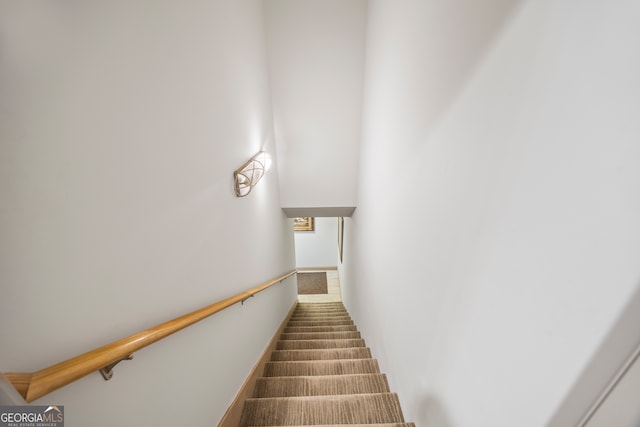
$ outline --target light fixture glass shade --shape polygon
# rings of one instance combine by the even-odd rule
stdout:
[[[253,188],[262,177],[271,165],[272,161],[271,157],[268,153],[261,151],[254,156],[241,167],[234,172],[234,180],[235,192],[238,197],[243,197],[249,194]]]

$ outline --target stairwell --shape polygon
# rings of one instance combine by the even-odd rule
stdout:
[[[245,402],[240,427],[267,426],[338,426],[415,427],[414,423],[405,423],[397,395],[390,392],[386,376],[380,372],[379,367],[346,310],[341,302],[321,303],[298,303],[264,369],[263,377],[258,378],[253,396]]]

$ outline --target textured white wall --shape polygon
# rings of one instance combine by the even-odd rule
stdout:
[[[285,218],[279,206],[277,167],[267,174],[249,197],[237,199],[232,192],[232,171],[262,147],[274,153],[271,103],[268,89],[262,8],[259,0],[210,1],[190,0],[183,2],[4,2],[0,7],[0,189],[0,208],[0,358],[2,371],[34,371],[239,292],[295,268],[291,221]],[[133,361],[120,363],[108,384],[97,373],[41,399],[41,403],[65,404],[68,425],[103,427],[121,425],[216,425],[295,298],[294,280],[278,286],[136,354]]]
[[[358,156],[360,133],[366,13],[366,0],[264,0],[268,43],[270,80],[273,99],[275,127],[279,164],[281,203],[283,207],[316,207],[355,206]]]
[[[339,263],[338,256],[337,238],[338,232],[338,218],[329,218],[315,217],[315,231],[301,231],[295,232],[295,245],[296,267],[320,267],[335,266]]]
[[[371,0],[369,4],[368,37],[358,206],[349,232],[355,261],[347,256],[342,278],[346,303],[402,402],[407,418],[423,426],[454,427],[541,427],[548,422],[640,284],[640,143],[640,54],[636,41],[640,39],[640,7],[637,2],[569,1],[460,1]]]

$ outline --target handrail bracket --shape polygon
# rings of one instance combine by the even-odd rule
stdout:
[[[116,365],[122,361],[127,360],[132,360],[133,358],[133,354],[131,354],[119,360],[100,369],[99,370],[105,381],[106,381],[110,380],[113,376],[113,369]]]
[[[254,297],[254,296],[252,293],[251,295],[245,298],[240,301],[242,306],[243,306],[245,301],[246,301],[250,298]]]

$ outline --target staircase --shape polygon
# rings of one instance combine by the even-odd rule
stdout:
[[[253,398],[246,400],[239,427],[268,426],[336,426],[415,427],[414,423],[405,423],[397,396],[390,392],[386,376],[380,373],[377,361],[372,356],[341,302],[331,303],[298,303],[267,364],[262,377],[257,380]]]

